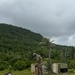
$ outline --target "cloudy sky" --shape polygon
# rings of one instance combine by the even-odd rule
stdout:
[[[34,32],[39,33],[45,37],[50,38],[52,38],[50,39],[55,41],[53,42],[58,44],[65,45],[71,45],[75,46],[75,0],[0,0],[0,22],[2,23],[6,23],[15,25],[21,27],[26,28]]]

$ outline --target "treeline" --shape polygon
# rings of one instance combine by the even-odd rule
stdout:
[[[38,53],[44,58],[48,58],[49,52],[49,50],[45,47],[41,47],[39,44],[43,38],[43,36],[37,33],[35,33],[27,29],[23,28],[10,25],[6,24],[0,24],[0,70],[8,69],[21,70],[25,69],[30,67],[31,63],[34,62],[33,55],[34,52]],[[67,46],[57,45],[55,43],[53,47],[52,45],[50,52],[51,50],[51,58],[52,62],[67,62],[69,64],[69,68],[75,68],[74,65],[75,67],[74,61],[75,63],[75,48],[72,46]]]

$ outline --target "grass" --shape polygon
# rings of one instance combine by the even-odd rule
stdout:
[[[12,71],[12,74],[15,75],[36,75],[34,74],[33,74],[29,71],[31,70],[24,70],[22,71]],[[52,74],[55,75],[75,75],[75,73],[63,73],[61,74]],[[0,75],[3,75],[9,71],[7,70],[3,70],[5,71],[0,71]]]
[[[75,75],[75,73],[64,73],[62,74],[56,74],[59,75]]]
[[[15,75],[34,75],[29,71],[31,70],[24,70],[22,71],[12,71],[12,74]],[[0,75],[3,75],[9,71],[7,70],[3,70],[5,71],[0,71]]]

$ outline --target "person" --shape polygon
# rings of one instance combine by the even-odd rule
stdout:
[[[35,66],[35,75],[39,75],[39,69],[37,63]]]
[[[38,53],[33,53],[33,55],[36,59],[37,63],[36,65],[38,65],[38,69],[40,70],[38,70],[41,75],[42,75],[42,59],[41,55],[37,54]]]

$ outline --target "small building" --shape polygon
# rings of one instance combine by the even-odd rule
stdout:
[[[48,74],[47,67],[45,64],[42,64],[42,69],[43,75]],[[32,64],[31,65],[31,73],[35,73],[35,69],[36,63]]]
[[[64,73],[68,72],[68,65],[65,63],[53,63],[52,65],[52,69],[53,73]]]
[[[53,73],[56,73],[54,74],[59,73],[64,73],[68,72],[68,65],[65,63],[53,63],[52,65],[52,69]],[[43,75],[44,75],[48,74],[48,70],[46,65],[44,64],[42,64],[42,69]],[[32,64],[31,65],[31,73],[35,73],[35,69],[36,63]]]

